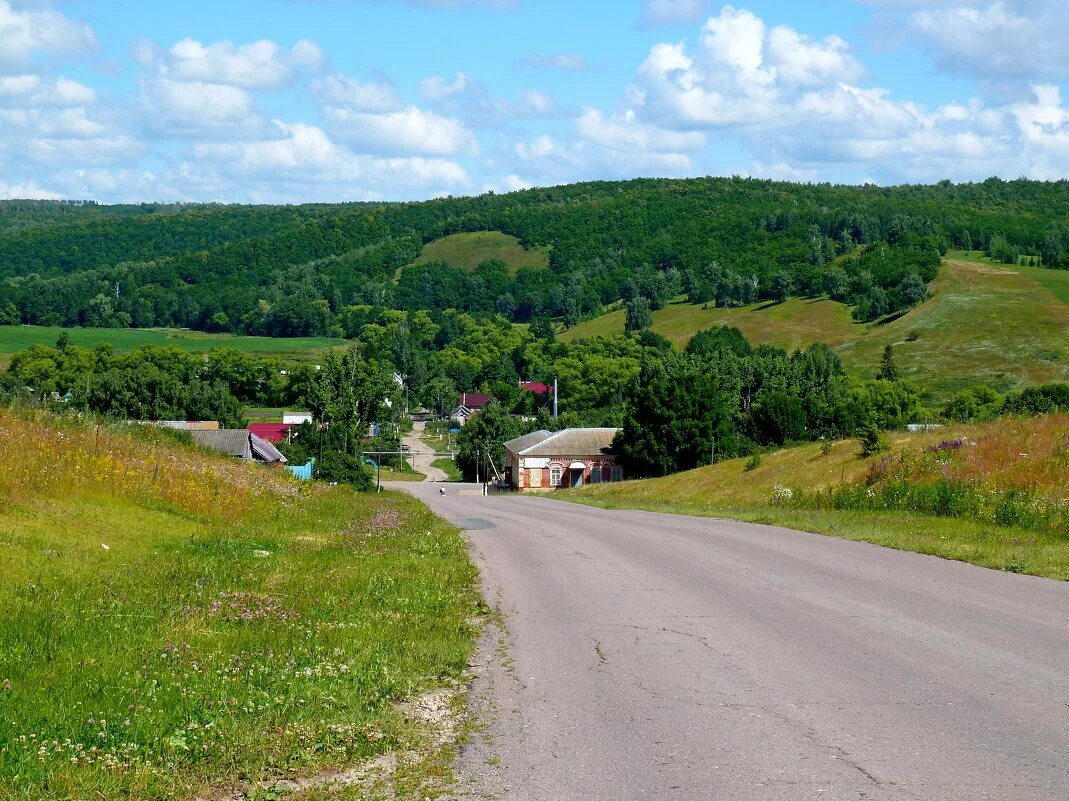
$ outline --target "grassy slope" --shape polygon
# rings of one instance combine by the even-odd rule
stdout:
[[[0,358],[9,357],[14,353],[34,345],[53,346],[62,331],[67,330],[71,344],[87,347],[110,343],[117,351],[126,352],[143,345],[176,345],[188,351],[205,352],[217,347],[228,347],[258,354],[277,354],[291,357],[310,356],[330,348],[346,345],[346,340],[322,337],[284,338],[257,337],[223,334],[211,334],[189,330],[161,329],[68,328],[36,326],[0,326]]]
[[[1006,270],[1012,270],[1028,277],[1043,285],[1063,303],[1069,304],[1069,270],[1059,270],[1019,265],[1013,266],[994,261],[985,255],[983,251],[952,251],[949,255],[952,259],[994,266]]]
[[[983,522],[900,512],[848,511],[790,508],[772,503],[775,490],[781,486],[810,492],[845,482],[859,482],[882,457],[859,458],[858,442],[846,440],[835,443],[830,453],[822,454],[816,443],[768,453],[756,469],[746,470],[746,459],[734,459],[675,476],[586,487],[577,491],[567,491],[553,497],[609,508],[634,508],[663,512],[728,518],[779,525],[951,558],[1000,569],[1012,569],[1052,578],[1069,579],[1069,536],[1001,527]],[[891,435],[891,453],[917,453],[929,446],[957,436],[996,442],[1007,452],[996,455],[984,479],[1002,486],[1032,485],[1045,497],[1069,503],[1069,489],[1052,463],[1037,471],[1018,448],[1034,453],[1040,450],[1034,440],[1042,438],[1047,449],[1065,447],[1064,432],[1069,429],[1069,416],[1064,415],[1032,421],[1004,421],[981,425],[960,425],[918,434],[896,433]],[[1055,442],[1059,430],[1063,431],[1061,445]]]
[[[206,786],[346,764],[416,742],[392,701],[462,674],[474,640],[475,574],[459,534],[413,500],[399,495],[361,496],[342,488],[298,484],[275,472],[176,447],[161,437],[150,443],[89,426],[0,413],[0,452],[6,465],[0,483],[0,682],[0,798],[33,801],[74,798],[127,799],[188,798]]]
[[[496,259],[501,260],[514,272],[522,267],[545,268],[549,265],[549,249],[541,247],[525,249],[515,237],[498,232],[473,232],[446,236],[425,245],[420,256],[414,263],[419,264],[431,261],[444,261],[452,265],[472,270],[485,260]]]
[[[719,325],[736,326],[752,341],[792,349],[819,341],[833,346],[850,372],[869,376],[875,371],[885,344],[895,345],[898,363],[904,374],[940,399],[967,384],[983,381],[1002,389],[1029,383],[1069,380],[1069,307],[1051,292],[1059,289],[1062,276],[1044,277],[1050,288],[1032,278],[1039,268],[1019,268],[1015,271],[960,258],[949,259],[932,285],[932,299],[902,316],[884,324],[865,325],[852,322],[848,308],[831,300],[794,298],[782,304],[762,304],[736,309],[706,309],[681,302],[654,313],[653,330],[682,345],[698,330]],[[561,335],[564,340],[622,331],[624,319],[622,310],[581,324]]]

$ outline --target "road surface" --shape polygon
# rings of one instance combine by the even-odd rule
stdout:
[[[469,487],[404,486],[465,529],[481,570],[487,600],[504,614],[502,642],[484,641],[473,697],[489,726],[461,756],[462,796],[533,801],[716,799],[735,801],[886,799],[1062,801],[1069,798],[1069,583],[1003,573],[915,554],[766,526],[638,512],[605,511],[544,499],[481,495]]]
[[[410,454],[410,463],[413,470],[426,476],[430,482],[448,481],[448,474],[440,468],[433,466],[432,462],[438,458],[433,447],[423,442],[422,438],[427,424],[422,421],[414,421],[412,432],[402,438],[402,444],[408,446]]]

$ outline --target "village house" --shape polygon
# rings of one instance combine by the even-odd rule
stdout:
[[[505,482],[515,490],[535,492],[622,480],[624,476],[613,443],[619,428],[572,428],[554,433],[542,430],[525,435],[506,442]]]
[[[249,432],[271,443],[276,444],[289,441],[290,435],[290,430],[294,427],[290,424],[280,423],[252,423],[246,428]]]
[[[263,464],[278,465],[285,464],[287,460],[283,454],[271,443],[245,429],[220,429],[216,430],[194,430],[189,433],[197,444],[228,456],[247,461],[252,461]]]
[[[458,426],[462,426],[475,414],[485,408],[492,398],[489,394],[477,393],[461,393],[456,410],[452,413],[450,417]]]

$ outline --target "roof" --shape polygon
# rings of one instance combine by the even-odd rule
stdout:
[[[289,430],[293,427],[291,424],[279,423],[253,423],[248,426],[248,431],[269,442],[276,443],[281,442],[286,439]]]
[[[484,408],[492,399],[492,395],[481,393],[462,393],[458,405],[468,408],[470,410],[476,410]]]
[[[245,460],[254,460],[267,463],[286,462],[285,457],[271,443],[244,429],[222,429],[218,430],[196,430],[189,432],[197,444],[228,456]]]
[[[545,383],[532,381],[521,381],[519,385],[521,389],[526,390],[538,395],[546,394],[549,390],[549,386]]]
[[[553,435],[551,432],[544,430],[539,430],[534,432],[515,438],[504,443],[504,447],[509,451],[515,454],[518,454],[525,449],[533,446],[542,442]]]
[[[516,453],[522,456],[540,456],[544,457],[563,456],[575,456],[612,455],[617,452],[611,446],[620,428],[573,428],[563,430],[549,436]]]

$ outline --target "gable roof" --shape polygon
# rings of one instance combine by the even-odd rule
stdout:
[[[519,385],[521,389],[529,391],[536,395],[540,395],[548,393],[549,389],[548,385],[542,382],[530,381],[521,381]]]
[[[539,430],[534,432],[515,438],[504,443],[504,447],[512,453],[517,455],[526,449],[542,442],[554,435],[546,430]]]
[[[612,443],[620,429],[614,428],[573,428],[559,431],[517,452],[517,455],[550,457],[557,456],[578,456],[613,455],[617,452],[612,447]]]
[[[275,443],[282,442],[286,437],[289,431],[293,427],[291,424],[269,423],[253,423],[248,426],[248,431],[269,442]]]
[[[228,456],[245,460],[254,460],[267,463],[285,463],[286,459],[272,444],[245,429],[221,429],[217,430],[196,430],[189,432],[197,444]]]
[[[470,410],[478,410],[484,408],[492,398],[491,395],[483,393],[462,393],[458,405],[465,407]]]

